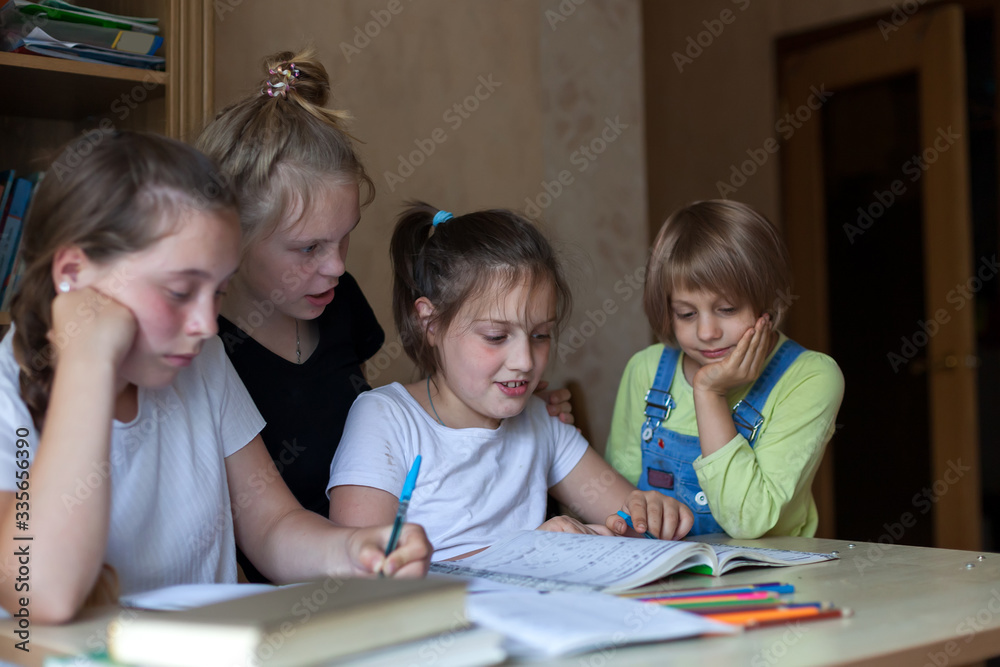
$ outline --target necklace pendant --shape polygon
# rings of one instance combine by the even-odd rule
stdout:
[[[302,364],[301,355],[301,349],[299,331],[299,324],[298,319],[295,319],[296,346],[296,363],[300,365]]]

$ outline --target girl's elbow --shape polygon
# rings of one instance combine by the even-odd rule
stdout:
[[[738,539],[757,539],[764,536],[777,524],[780,514],[779,512],[751,515],[745,513],[738,513],[719,521],[720,525],[731,538]]]
[[[756,539],[762,537],[768,530],[757,526],[742,526],[738,525],[726,531],[732,539]]]
[[[33,592],[13,593],[11,597],[3,600],[2,606],[15,620],[26,619],[28,624],[49,625],[57,625],[65,623],[73,619],[79,611],[82,603],[67,594],[49,594]]]

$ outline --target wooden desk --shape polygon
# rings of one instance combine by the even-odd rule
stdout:
[[[592,667],[661,664],[756,667],[811,665],[864,665],[949,667],[977,662],[1000,654],[1000,554],[983,553],[858,542],[850,549],[848,541],[786,537],[755,540],[711,540],[727,543],[809,551],[840,551],[840,560],[787,568],[759,568],[735,571],[716,579],[688,574],[672,577],[669,584],[650,587],[661,590],[711,584],[720,585],[774,581],[794,584],[796,601],[828,601],[855,611],[852,617],[762,628],[733,637],[700,638],[653,645],[625,647],[565,659],[551,664]]]
[[[967,664],[1000,654],[1000,555],[858,542],[852,550],[846,541],[802,538],[770,538],[759,540],[726,540],[730,543],[813,551],[840,551],[841,560],[788,568],[761,568],[732,572],[720,578],[681,574],[654,589],[776,581],[795,584],[795,601],[829,601],[855,611],[852,617],[764,628],[729,637],[701,638],[649,645],[613,648],[549,663],[569,667],[616,667],[660,664],[755,667],[811,665],[905,665],[941,667]],[[70,645],[101,646],[100,622],[81,623],[61,628],[31,627],[32,651],[30,657],[14,650],[8,621],[3,621],[0,658],[22,664],[39,664],[46,641],[65,645],[68,634],[75,635]]]

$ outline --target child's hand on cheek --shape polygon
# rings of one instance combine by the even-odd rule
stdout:
[[[78,355],[82,358],[94,357],[98,359],[109,358],[117,369],[133,344],[137,329],[137,323],[132,311],[112,298],[92,288],[87,288],[58,293],[52,303],[52,327],[47,336],[58,357]]]
[[[757,319],[756,324],[745,332],[736,346],[725,358],[718,362],[706,364],[699,369],[693,379],[692,386],[695,391],[712,392],[724,396],[728,390],[754,381],[761,374],[766,359],[773,345],[773,337],[772,326],[769,315],[765,314]]]

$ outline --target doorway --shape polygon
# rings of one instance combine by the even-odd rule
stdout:
[[[782,169],[784,220],[799,300],[789,319],[790,334],[805,346],[831,353],[845,371],[846,389],[835,435],[817,479],[821,534],[848,539],[978,550],[982,544],[976,329],[977,304],[997,281],[992,254],[974,257],[969,172],[970,131],[966,102],[965,17],[961,6],[927,6],[900,23],[869,21],[821,39],[799,39],[778,49],[782,109],[796,109],[818,88],[829,93],[815,118],[798,129],[785,145]]]

